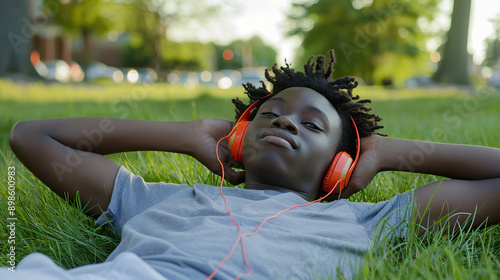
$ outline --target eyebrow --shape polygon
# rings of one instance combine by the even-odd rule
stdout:
[[[327,124],[328,124],[329,119],[326,113],[325,113],[321,110],[313,106],[309,106],[311,105],[305,107],[306,110],[311,111],[319,115],[320,115],[320,117],[324,119],[326,125]],[[279,103],[287,103],[287,102],[284,98],[280,97],[274,97],[271,99],[267,100],[267,102],[271,101],[275,101]]]

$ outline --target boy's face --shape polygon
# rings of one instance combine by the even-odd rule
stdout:
[[[314,197],[320,188],[323,177],[333,158],[339,142],[341,131],[341,123],[339,115],[327,99],[312,89],[299,87],[285,89],[261,105],[254,119],[249,126],[245,137],[243,151],[247,187],[292,189],[307,198]]]

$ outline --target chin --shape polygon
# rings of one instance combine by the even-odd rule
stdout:
[[[292,160],[276,155],[276,153],[271,153],[266,151],[262,151],[262,152],[250,154],[243,154],[244,162],[245,169],[247,173],[256,174],[270,174],[274,177],[290,176],[289,171],[291,167],[290,164]]]
[[[247,170],[251,170],[253,169],[262,171],[263,170],[277,174],[281,174],[286,175],[286,171],[289,170],[289,164],[291,161],[290,159],[286,159],[282,157],[265,152],[259,152],[261,153],[249,154],[251,155],[243,154],[245,169]]]

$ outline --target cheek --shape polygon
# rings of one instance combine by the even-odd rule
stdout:
[[[247,162],[254,160],[256,157],[264,148],[263,146],[258,144],[256,137],[256,133],[257,133],[253,128],[252,124],[251,123],[247,129],[243,145],[243,159],[244,163]]]
[[[326,166],[330,164],[333,158],[335,151],[333,147],[330,142],[325,140],[319,141],[310,141],[308,147],[307,151],[304,151],[304,156],[308,157],[307,161],[309,165],[310,163],[315,169],[319,168],[322,169]]]
[[[317,159],[317,166],[321,171],[322,172],[326,172],[326,171],[331,164],[333,160],[335,155],[330,151],[326,152],[323,152],[316,155]]]
[[[334,157],[332,149],[326,149],[325,145],[324,148],[316,147],[306,153],[305,157],[301,161],[300,176],[305,179],[316,184],[321,184],[326,173],[331,164]]]
[[[336,145],[330,141],[322,141],[315,144],[313,149],[310,153],[315,159],[315,163],[317,167],[326,172],[327,169],[330,165],[334,158],[336,149]]]

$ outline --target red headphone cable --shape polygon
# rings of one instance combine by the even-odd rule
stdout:
[[[306,206],[316,202],[318,202],[324,199],[330,195],[337,187],[342,180],[344,180],[345,179],[340,179],[336,184],[329,193],[324,196],[317,199],[304,204],[297,205],[291,206],[285,209],[280,211],[273,215],[265,218],[259,225],[254,232],[243,234],[241,237],[241,242],[243,257],[245,263],[249,271],[246,273],[242,273],[237,275],[236,280],[237,280],[241,277],[249,276],[251,273],[251,269],[247,262],[244,247],[244,239],[245,237],[257,234],[260,229],[262,226],[266,221],[276,217],[281,214],[285,212],[294,208]]]
[[[226,261],[230,258],[234,251],[241,238],[241,228],[239,224],[235,221],[230,211],[227,206],[227,202],[222,190],[225,174],[223,163],[220,161],[218,148],[220,143],[223,139],[226,139],[229,135],[222,138],[217,142],[216,149],[216,154],[217,160],[221,166],[222,173],[221,176],[222,178],[220,184],[220,191],[224,201],[225,209],[228,213],[233,223],[237,226],[238,230],[238,236],[229,253],[218,265],[214,270],[205,280],[207,280],[212,279],[225,261]]]
[[[226,262],[232,255],[237,245],[241,241],[242,253],[244,262],[248,270],[248,273],[241,273],[237,275],[236,280],[237,280],[241,277],[249,276],[252,272],[247,260],[244,245],[244,237],[245,237],[257,234],[260,229],[266,221],[276,217],[281,214],[296,207],[300,207],[309,205],[313,203],[321,201],[333,193],[338,186],[340,182],[344,180],[343,178],[337,182],[333,188],[325,195],[317,199],[304,204],[292,206],[280,211],[273,215],[265,218],[259,225],[254,232],[248,233],[241,235],[241,228],[239,224],[235,221],[230,211],[227,206],[227,202],[222,190],[225,175],[223,163],[220,161],[218,149],[220,142],[228,137],[229,135],[222,138],[217,142],[216,147],[216,154],[217,160],[221,166],[222,173],[221,176],[220,191],[224,201],[225,209],[228,213],[233,223],[237,226],[238,230],[238,237],[234,243],[228,255],[223,259],[209,276],[204,280],[208,280],[213,278],[224,262]],[[340,199],[340,192],[339,197]]]

